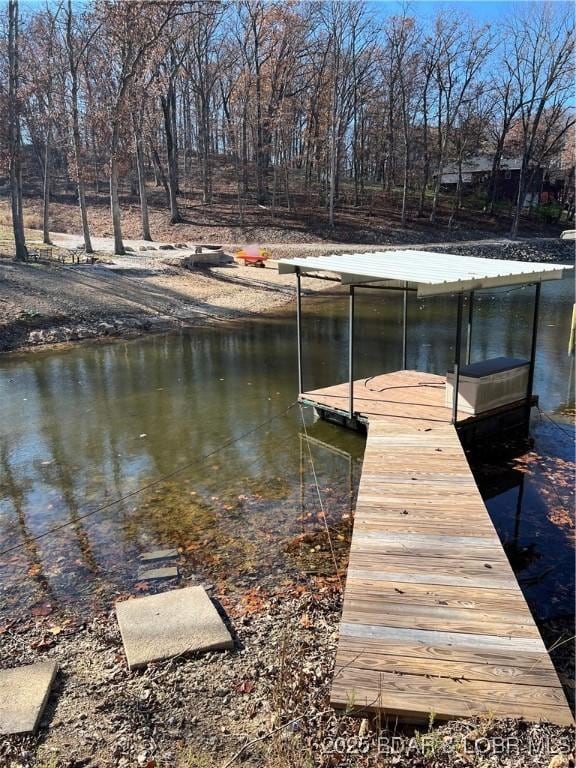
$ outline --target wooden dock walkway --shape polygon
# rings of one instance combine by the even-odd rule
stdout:
[[[368,435],[356,509],[331,701],[334,706],[373,710],[412,721],[426,721],[432,712],[437,720],[488,714],[500,717],[522,717],[532,721],[545,720],[559,724],[570,724],[574,720],[555,670],[477,488],[456,431],[449,421],[449,412],[438,399],[438,387],[402,389],[401,383],[391,384],[390,388],[380,392],[381,402],[370,396],[367,409]],[[304,402],[336,400],[347,395],[337,387],[301,396]],[[424,373],[413,377],[423,382]]]

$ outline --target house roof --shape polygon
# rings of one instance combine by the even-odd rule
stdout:
[[[365,253],[355,253],[318,257],[282,259],[277,262],[279,273],[308,273],[330,272],[339,276],[342,284],[360,285],[364,283],[377,284],[386,287],[412,288],[417,290],[419,297],[464,292],[485,288],[520,285],[562,278],[574,268],[558,264],[545,264],[496,259],[412,250],[394,250]]]
[[[489,155],[480,155],[464,160],[461,168],[463,176],[469,176],[463,181],[471,181],[473,173],[482,173],[486,174],[492,172],[493,157]],[[500,160],[499,167],[501,171],[520,170],[522,163],[522,157],[516,157],[508,158],[504,157]],[[453,176],[457,181],[458,175],[458,163],[454,162],[450,162],[445,164],[442,168],[442,179],[443,183],[452,183],[452,180],[448,178]],[[437,175],[436,171],[433,175]]]

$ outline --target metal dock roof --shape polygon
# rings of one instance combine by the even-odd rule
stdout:
[[[485,258],[415,250],[395,250],[290,259],[282,259],[277,262],[279,273],[301,272],[299,273],[328,272],[338,274],[343,284],[377,283],[391,287],[415,288],[420,296],[428,296],[469,291],[500,286],[513,286],[563,278],[574,267],[557,264],[549,264]]]

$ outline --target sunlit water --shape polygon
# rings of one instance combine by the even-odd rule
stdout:
[[[0,359],[0,579],[0,612],[10,617],[23,608],[72,606],[81,613],[110,606],[118,593],[147,591],[138,574],[138,554],[160,546],[181,547],[183,574],[202,583],[215,583],[221,592],[258,586],[273,590],[306,573],[332,573],[335,567],[344,568],[354,501],[364,447],[363,436],[316,420],[311,411],[293,407],[297,386],[295,335],[293,308],[277,315],[142,339],[7,356]],[[474,459],[475,476],[534,613],[543,618],[571,612],[574,596],[570,492],[573,431],[564,415],[571,402],[570,360],[566,354],[573,294],[570,281],[543,285],[535,385],[542,407],[564,431],[542,416],[534,421],[535,453],[520,465],[502,456]],[[347,378],[346,296],[305,297],[305,388],[327,385]],[[526,289],[478,295],[474,317],[472,360],[499,355],[528,356],[533,291]],[[366,376],[400,368],[401,296],[359,290],[357,302],[357,376]],[[444,374],[453,356],[455,305],[450,299],[419,301],[410,297],[408,367]],[[334,558],[328,547],[314,472],[335,547]]]

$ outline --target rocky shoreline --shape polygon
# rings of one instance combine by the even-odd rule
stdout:
[[[132,264],[130,270],[115,272],[102,266],[72,268],[38,264],[19,265],[0,259],[0,353],[91,340],[134,337],[144,334],[163,332],[197,324],[243,318],[274,310],[294,300],[294,289],[292,275],[278,275],[274,267],[262,270],[237,266],[194,270],[166,266],[162,261],[152,265],[149,256],[141,272]],[[470,243],[442,243],[442,250],[466,255],[553,263],[572,264],[574,260],[574,242],[555,239],[539,239],[525,241],[493,240]],[[374,251],[374,246],[346,246],[314,243],[276,247],[277,256],[317,256],[350,250]],[[317,292],[333,285],[316,280],[303,280],[303,289],[308,292]],[[439,244],[401,246],[423,250],[439,250]]]
[[[65,318],[54,321],[43,319],[33,323],[24,322],[13,324],[11,328],[0,332],[1,344],[0,351],[9,352],[21,352],[73,344],[77,342],[102,341],[113,339],[130,339],[146,334],[167,332],[181,327],[179,323],[168,319],[150,318],[116,317],[112,316],[105,320],[89,323],[81,319]]]

